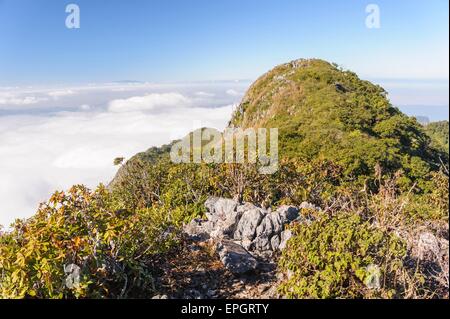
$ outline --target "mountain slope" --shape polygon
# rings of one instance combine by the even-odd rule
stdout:
[[[341,70],[338,66],[319,59],[306,60],[302,59],[278,66],[259,78],[250,88],[230,121],[230,125],[244,128],[255,127],[277,127],[280,131],[280,154],[285,157],[306,159],[323,158],[331,160],[343,166],[349,177],[372,175],[378,163],[386,173],[392,173],[402,168],[405,172],[407,181],[417,179],[438,168],[440,162],[438,158],[446,156],[430,146],[430,139],[416,120],[405,115],[390,104],[385,90],[379,86],[360,79],[355,73]]]
[[[442,150],[448,154],[449,152],[449,121],[440,121],[436,122],[430,123],[425,126],[425,130],[430,137],[434,146],[438,149]]]

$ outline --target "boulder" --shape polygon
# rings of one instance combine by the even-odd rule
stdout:
[[[256,237],[252,243],[254,244],[249,247],[249,250],[253,250],[255,249],[259,251],[267,251],[271,250],[270,238],[266,236],[262,237]]]
[[[234,233],[234,239],[239,240],[248,240],[252,241],[255,237],[257,228],[264,216],[263,210],[259,209],[253,209],[243,213],[242,217],[240,219],[235,232]]]
[[[236,207],[238,206],[238,202],[230,199],[220,198],[215,197],[211,197],[205,202],[205,206],[207,209],[206,215],[211,225],[209,233],[210,237],[215,238],[221,238],[232,237],[242,213],[236,212]]]
[[[229,236],[233,237],[233,235],[241,218],[242,214],[242,213],[234,211],[227,215],[227,218],[222,222],[221,226],[223,230],[223,233]]]
[[[275,233],[280,233],[283,229],[282,218],[279,212],[274,212],[272,213],[266,214],[257,228],[256,235],[259,236],[270,236]]]
[[[226,218],[225,220],[219,219],[214,223],[213,224],[213,229],[210,233],[211,238],[233,238],[233,236],[237,226],[242,214],[238,212],[232,211],[234,212],[229,213]]]
[[[208,210],[211,218],[207,218],[211,221],[221,220],[225,220],[230,213],[234,212],[239,203],[231,199],[211,197],[205,202],[205,206]]]
[[[215,211],[215,205],[218,200],[220,200],[220,198],[216,197],[209,197],[205,202],[205,204],[204,205],[208,212],[210,212],[212,215]]]
[[[255,249],[261,250],[263,251],[268,250],[272,250],[271,239],[274,235],[278,235],[282,230],[283,226],[282,222],[282,218],[279,212],[273,212],[265,215],[260,224],[256,230],[256,237],[254,241],[255,245]]]
[[[243,274],[254,270],[257,268],[258,264],[257,260],[246,250],[240,245],[232,241],[226,240],[221,240],[217,245],[217,251],[219,255],[220,259],[224,266],[234,274]]]
[[[291,231],[285,229],[285,225],[293,222],[304,221],[296,207],[290,206],[281,206],[272,213],[271,209],[265,210],[250,203],[239,204],[236,200],[215,197],[211,197],[204,203],[207,209],[206,213],[208,220],[196,219],[184,227],[184,232],[197,241],[205,241],[211,239],[218,243],[222,261],[227,264],[227,269],[239,268],[234,272],[240,272],[244,266],[235,266],[234,263],[237,260],[252,269],[254,263],[252,259],[246,260],[250,256],[249,250],[256,256],[271,256],[274,251],[282,250],[287,246],[287,242],[292,236]],[[311,209],[320,209],[311,204],[304,202],[300,207]],[[197,249],[194,245],[192,249]]]

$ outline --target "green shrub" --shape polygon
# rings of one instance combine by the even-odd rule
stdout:
[[[426,125],[424,128],[426,132],[430,137],[432,141],[432,145],[436,148],[439,149],[448,154],[449,152],[449,121],[441,121],[439,122],[434,122]]]
[[[230,122],[234,126],[245,128],[254,127],[275,127],[279,129],[280,136],[279,153],[284,158],[313,160],[319,158],[329,160],[343,167],[346,177],[359,181],[361,186],[367,178],[373,176],[375,164],[380,164],[387,174],[394,174],[398,169],[403,169],[405,174],[403,189],[411,187],[418,180],[418,187],[422,186],[420,182],[423,176],[439,169],[440,161],[448,162],[448,122],[437,125],[432,125],[426,130],[413,118],[406,116],[391,104],[384,89],[377,85],[361,79],[353,72],[342,70],[324,60],[312,59],[298,61],[278,66],[261,77],[251,86]]]
[[[23,298],[27,297],[46,298],[99,298],[146,297],[152,290],[153,280],[149,263],[153,254],[163,253],[173,244],[174,237],[168,231],[170,226],[167,213],[159,209],[147,209],[131,212],[118,206],[108,191],[102,186],[93,192],[82,186],[74,186],[68,193],[56,192],[47,203],[42,205],[35,216],[27,221],[17,221],[14,225],[14,229],[0,237],[0,298]],[[71,286],[66,285],[67,274],[64,269],[69,265],[76,265],[80,270],[79,282]]]
[[[337,216],[321,215],[318,220],[310,225],[298,224],[292,228],[294,235],[289,241],[280,261],[281,270],[288,273],[288,279],[280,285],[280,292],[290,298],[348,298],[377,297],[393,297],[398,293],[396,281],[396,271],[402,267],[402,260],[406,253],[405,244],[396,236],[379,230],[368,222],[363,220],[360,215],[356,214],[343,213]],[[378,266],[381,275],[380,282],[380,289],[369,290],[365,284],[373,278],[369,277],[374,275],[372,269],[377,269]]]

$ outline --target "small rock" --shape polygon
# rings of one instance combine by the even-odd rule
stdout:
[[[221,261],[228,270],[235,274],[243,274],[252,271],[256,269],[258,264],[257,260],[251,255],[241,246],[231,241],[227,240],[223,240],[217,244],[217,251],[219,255]]]
[[[365,285],[370,289],[380,289],[381,287],[380,281],[381,277],[381,271],[379,267],[377,265],[371,264],[366,269],[368,274],[365,280]]]
[[[336,90],[343,93],[347,92],[347,89],[341,84],[340,83],[336,83],[335,86]]]
[[[201,299],[203,298],[202,294],[197,290],[195,289],[191,289],[187,291],[184,299]]]
[[[191,244],[193,245],[189,245],[188,248],[190,251],[195,252],[200,251],[201,249],[201,247],[195,244]]]
[[[279,250],[281,250],[281,251],[285,249],[288,241],[293,235],[291,231],[290,230],[286,230],[281,233],[281,241],[279,245]]]
[[[292,277],[293,279],[294,273],[295,275],[294,271],[293,271],[289,269],[288,268],[286,276],[289,281]]]
[[[273,251],[277,251],[275,250],[279,249],[280,244],[281,240],[280,242],[280,236],[277,234],[275,235],[271,238],[271,247]]]
[[[259,285],[258,288],[258,292],[261,294],[267,291],[271,288],[271,285],[269,284],[261,284],[263,285]]]
[[[313,204],[306,202],[302,202],[299,207],[301,209],[310,209],[312,210],[321,211],[321,208],[317,206],[316,206]]]
[[[418,253],[418,258],[422,260],[424,259],[428,259],[432,260],[437,256],[439,255],[440,249],[439,240],[432,234],[428,232],[420,234],[418,242],[418,248],[417,255]]]
[[[212,225],[211,222],[202,220],[200,219],[194,219],[188,224],[183,229],[186,234],[190,236],[193,240],[202,241],[208,240],[210,237],[209,233],[210,233],[212,229]]]

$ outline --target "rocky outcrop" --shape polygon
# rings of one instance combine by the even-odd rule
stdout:
[[[285,229],[287,225],[294,222],[305,223],[311,222],[300,215],[300,210],[304,208],[312,210],[320,210],[320,208],[308,203],[302,203],[300,209],[292,206],[281,206],[273,212],[265,210],[250,203],[241,204],[231,199],[211,197],[205,203],[207,220],[195,219],[184,227],[184,232],[189,235],[192,239],[202,241],[211,240],[216,243],[219,256],[223,264],[233,273],[240,274],[255,270],[258,264],[254,256],[266,256],[284,249],[292,235],[291,230]]]
[[[258,226],[261,222],[265,216],[263,210],[259,209],[260,208],[256,208],[250,210],[243,213],[238,223],[237,228],[234,234],[234,239],[240,241],[246,249],[251,249],[256,236],[256,231]]]

